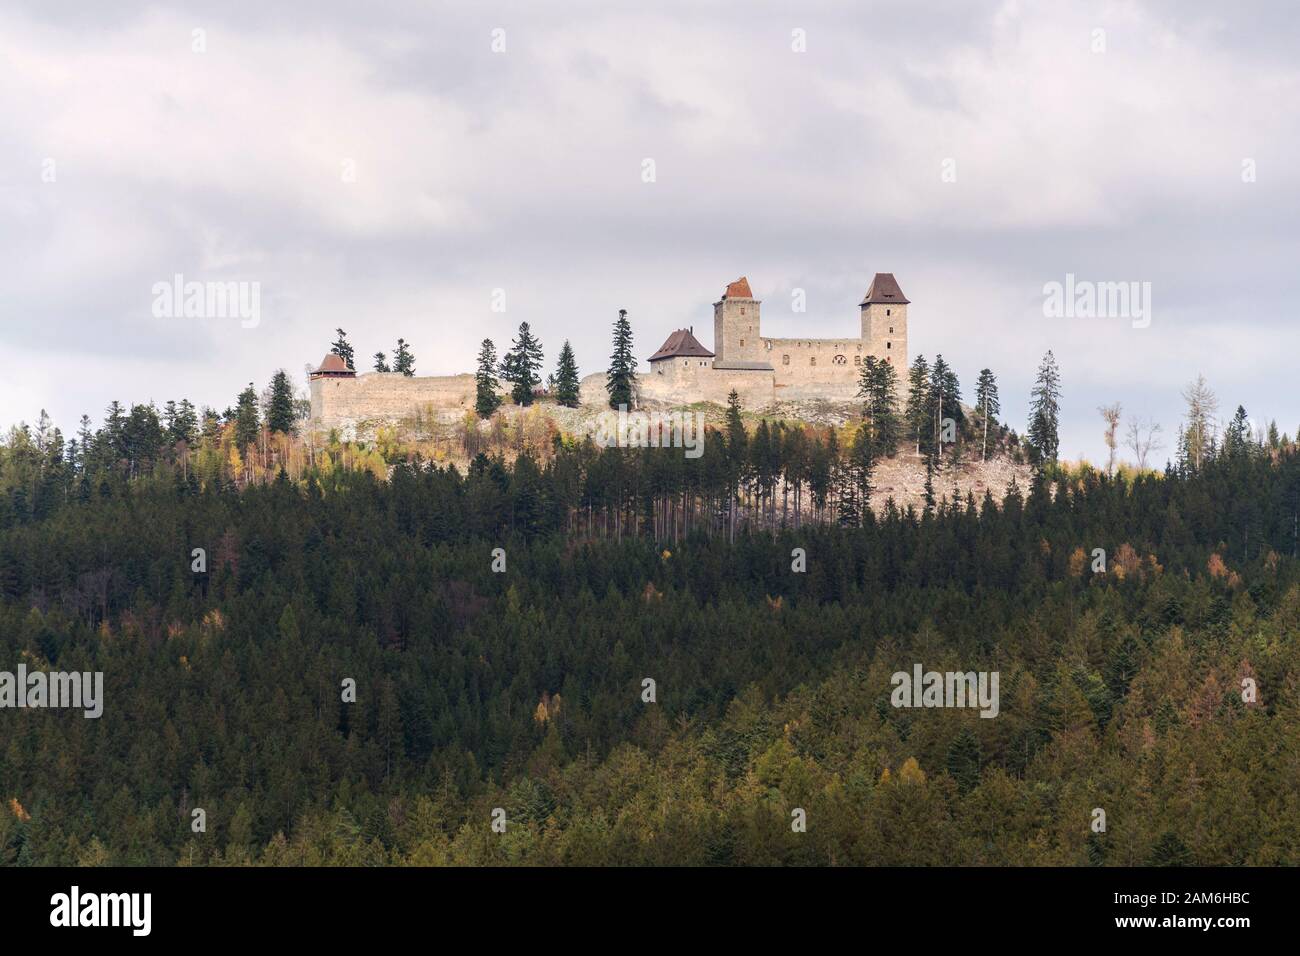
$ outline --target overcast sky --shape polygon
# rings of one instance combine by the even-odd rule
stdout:
[[[583,374],[604,368],[617,309],[628,308],[642,361],[676,328],[692,324],[712,344],[711,306],[729,280],[748,275],[770,335],[855,336],[859,303],[875,271],[893,272],[910,300],[910,353],[943,353],[959,372],[968,401],[982,366],[999,374],[1005,419],[1023,430],[1032,375],[1045,349],[1054,349],[1063,375],[1062,456],[1102,458],[1100,403],[1162,420],[1171,446],[1184,383],[1203,371],[1229,415],[1236,404],[1294,434],[1300,422],[1296,375],[1300,153],[1300,3],[982,3],[528,2],[522,3],[246,2],[151,4],[6,0],[0,19],[0,425],[34,420],[45,407],[69,435],[83,410],[99,422],[105,405],[185,398],[224,409],[246,383],[319,362],[341,324],[363,363],[404,336],[425,375],[469,371],[483,336],[504,347],[523,319],[541,335],[549,369],[564,338],[572,339]],[[1152,319],[1045,317],[1043,286],[1070,273],[1082,280],[1151,282]],[[153,286],[179,273],[187,280],[259,282],[261,319],[155,317]],[[806,289],[807,312],[791,311],[791,290]],[[506,311],[493,312],[493,290],[504,290]]]

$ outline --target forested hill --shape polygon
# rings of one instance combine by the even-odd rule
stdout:
[[[603,536],[552,491],[558,478],[530,462],[481,464],[469,472],[399,465],[387,483],[366,472],[336,471],[325,481],[197,488],[193,482],[104,485],[43,515],[10,516],[0,532],[0,667],[105,672],[103,717],[66,710],[0,709],[0,861],[7,863],[989,863],[1300,863],[1300,576],[1296,556],[1300,458],[1287,452],[1223,455],[1197,470],[1116,482],[1100,476],[1013,491],[999,507],[986,497],[915,513],[859,514],[862,527],[818,525],[760,533]],[[890,674],[920,664],[930,670],[1000,672],[1001,708],[994,720],[970,710],[892,708]],[[806,811],[806,833],[791,829],[793,810]],[[493,808],[505,810],[505,833],[492,830]],[[1091,829],[1095,808],[1106,811],[1106,832]],[[1258,698],[1243,701],[1243,678],[1258,685]],[[795,548],[806,551],[806,571],[793,571]],[[204,810],[206,831],[193,831],[194,809]]]

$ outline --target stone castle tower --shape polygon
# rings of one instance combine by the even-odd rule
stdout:
[[[896,367],[900,380],[906,375],[908,326],[907,309],[909,301],[904,295],[892,273],[877,273],[861,304],[861,335],[868,354],[891,361]]]
[[[744,370],[771,369],[777,372],[778,380],[833,381],[857,377],[851,368],[860,367],[865,356],[871,355],[895,365],[901,378],[907,371],[908,301],[892,273],[876,273],[860,305],[861,330],[859,339],[789,339],[765,337],[761,334],[760,313],[761,301],[754,298],[746,276],[727,285],[721,299],[714,304],[714,368]]]
[[[746,277],[742,277],[727,286],[721,299],[714,304],[714,349],[716,356],[713,368],[747,368],[753,362],[771,368],[770,360],[762,343],[760,331],[760,301],[754,298]]]

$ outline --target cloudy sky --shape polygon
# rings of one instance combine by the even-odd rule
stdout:
[[[771,335],[854,336],[860,299],[875,271],[893,272],[911,301],[911,353],[945,354],[969,393],[982,366],[1000,375],[1005,417],[1022,428],[1034,369],[1045,350],[1054,349],[1064,380],[1062,455],[1103,456],[1098,404],[1114,402],[1176,430],[1182,385],[1203,371],[1229,413],[1237,405],[1293,434],[1300,422],[1296,369],[1300,182],[1300,5],[1289,2],[973,3],[487,2],[119,3],[7,0],[0,15],[0,426],[50,413],[68,433],[84,410],[98,422],[105,405],[184,397],[224,409],[246,383],[318,362],[341,325],[362,357],[407,338],[422,374],[468,371],[483,336],[504,345],[523,319],[541,334],[549,364],[569,337],[584,373],[603,369],[616,310],[629,309],[642,360],[675,328],[694,324],[711,344],[711,305],[729,280],[748,275]],[[1087,281],[1151,283],[1151,320],[1044,316],[1044,285],[1070,274]],[[187,280],[258,282],[261,319],[155,317],[154,286],[179,274]],[[807,312],[791,311],[792,290],[806,289]],[[505,312],[492,311],[495,289],[504,290]]]

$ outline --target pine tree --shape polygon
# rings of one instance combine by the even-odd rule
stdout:
[[[1053,353],[1050,349],[1044,357],[1031,393],[1029,425],[1027,437],[1032,461],[1037,467],[1057,462],[1059,448],[1059,411],[1060,383],[1059,370]]]
[[[373,369],[375,372],[388,373],[392,370],[387,361],[386,353],[381,351],[374,354],[374,360]]]
[[[957,442],[965,422],[960,403],[960,389],[956,374],[941,356],[937,355],[930,372],[929,394],[933,432],[932,456],[941,457],[943,440],[947,430],[947,421],[953,422],[953,445]]]
[[[997,383],[994,375],[989,368],[981,369],[977,382],[976,391],[977,408],[980,414],[983,434],[981,455],[983,460],[987,461],[987,442],[989,425],[1001,411]]]
[[[331,347],[330,351],[334,354],[339,355],[344,361],[348,369],[354,369],[354,353],[353,348],[346,340],[346,332],[340,328],[336,328],[336,332],[338,337]]]
[[[285,370],[280,369],[273,376],[269,403],[267,411],[267,425],[272,433],[292,434],[295,429],[294,397],[288,375]]]
[[[923,442],[928,442],[931,403],[929,390],[930,370],[924,355],[918,354],[909,369],[909,386],[906,413],[906,421],[908,432],[914,437],[916,452],[919,456],[923,448]]]
[[[239,394],[235,414],[234,438],[236,446],[241,452],[257,440],[260,430],[257,395],[252,382]]]
[[[574,353],[569,341],[565,340],[559,354],[557,368],[554,378],[554,387],[557,402],[562,406],[572,408],[578,407],[580,398],[580,381]]]
[[[398,338],[397,343],[397,348],[394,354],[392,372],[400,373],[407,377],[413,377],[415,372],[415,359],[407,344],[403,338]]]
[[[531,406],[533,399],[534,391],[541,381],[538,373],[542,365],[542,353],[541,344],[533,335],[527,322],[520,323],[518,334],[512,344],[512,348],[504,357],[501,364],[501,377],[512,385],[511,394],[515,404],[522,406]]]
[[[980,743],[969,728],[962,728],[953,739],[946,754],[946,770],[956,783],[960,794],[969,793],[979,782],[982,757]]]
[[[870,428],[874,451],[889,456],[896,454],[902,426],[898,405],[898,387],[897,374],[892,363],[868,355],[864,363],[860,377],[858,394],[866,399],[864,406],[864,415]]]
[[[1223,449],[1226,457],[1239,457],[1244,455],[1248,448],[1247,443],[1249,439],[1249,421],[1244,406],[1239,405],[1225,433]]]
[[[729,538],[734,542],[736,509],[742,484],[745,480],[748,461],[748,438],[741,415],[741,406],[737,391],[733,389],[729,392],[725,424],[726,435]]]
[[[856,433],[844,468],[845,494],[841,500],[840,523],[847,526],[859,527],[864,523],[869,505],[872,479],[875,467],[876,450],[871,431],[868,427],[861,427]]]
[[[633,352],[632,332],[627,317],[627,310],[620,310],[618,318],[614,325],[614,348],[607,374],[607,387],[610,407],[616,409],[623,405],[631,409],[634,405],[637,360]]]
[[[478,368],[476,374],[476,412],[481,419],[490,418],[502,402],[497,392],[499,384],[497,376],[497,358],[494,343],[486,338],[482,341],[478,359]]]

